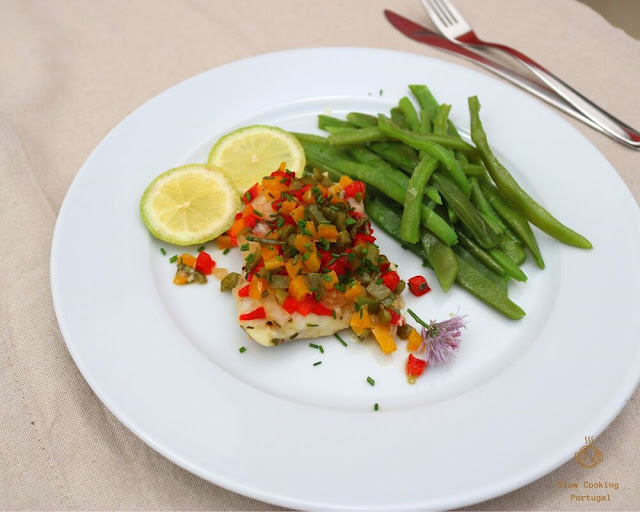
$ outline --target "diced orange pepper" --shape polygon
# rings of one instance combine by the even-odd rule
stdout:
[[[240,232],[244,229],[245,229],[246,225],[245,219],[241,217],[241,218],[235,220],[229,231],[230,235],[234,237],[237,237]]]
[[[308,286],[304,277],[300,275],[292,279],[289,286],[289,294],[297,301],[302,301],[306,296],[309,292]]]
[[[304,218],[305,212],[305,207],[301,205],[296,208],[291,212],[291,216],[292,218],[296,223],[297,224],[300,220]]]
[[[277,249],[273,246],[263,245],[261,248],[261,252],[262,258],[266,263],[266,261],[276,257],[280,255]]]
[[[304,262],[305,266],[312,272],[317,272],[321,265],[321,260],[316,250],[312,250],[314,251],[308,253],[309,257]],[[304,256],[302,260],[305,260]]]
[[[306,235],[296,235],[294,243],[294,247],[299,251],[303,253],[313,249],[314,245],[312,238]]]
[[[354,301],[356,298],[364,293],[364,289],[360,282],[356,281],[354,285],[350,287],[348,287],[344,293],[344,297],[349,300]]]
[[[264,266],[266,270],[270,270],[271,271],[281,269],[284,264],[283,257],[278,255],[272,258],[265,260]]]
[[[366,306],[359,310],[355,312],[350,322],[350,326],[357,335],[361,335],[365,329],[375,327],[368,312],[368,308]]]
[[[281,206],[279,210],[278,209],[279,213],[286,215],[290,215],[293,210],[297,207],[297,203],[293,201],[284,201]]]
[[[254,276],[249,285],[249,296],[250,298],[258,300],[262,298],[262,293],[268,289],[269,285],[266,279]]]
[[[323,238],[328,242],[333,243],[338,240],[338,231],[336,227],[332,225],[326,224],[320,224],[318,227],[314,237],[317,240]]]
[[[388,327],[385,327],[381,325],[375,325],[372,330],[375,338],[384,353],[388,354],[396,350],[396,345],[393,337],[390,332]]]
[[[186,275],[185,275],[182,273],[178,274],[177,273],[175,277],[174,278],[173,283],[177,285],[183,285],[187,283],[188,281]]]
[[[313,222],[311,221],[307,221],[305,224],[305,229],[313,235],[311,236],[315,235],[316,231],[316,228]]]
[[[292,280],[300,274],[303,268],[303,264],[301,260],[299,260],[294,265],[293,260],[288,260],[285,264],[285,268],[291,280]]]
[[[316,197],[314,193],[310,187],[303,195],[303,201],[307,204],[316,204]]]
[[[335,271],[331,271],[323,275],[323,287],[327,290],[334,289],[336,283],[338,283],[338,277]],[[332,278],[330,280],[327,279],[327,276]]]
[[[344,189],[345,188],[353,182],[353,181],[349,176],[345,175],[344,175],[342,176],[341,176],[338,183],[340,186],[340,187]]]
[[[216,242],[218,249],[223,249],[232,248],[233,246],[233,242],[230,236],[226,235],[221,235],[217,237]]]
[[[413,329],[410,333],[407,342],[407,350],[411,352],[418,351],[423,342],[423,339],[416,329]]]
[[[180,256],[178,260],[179,263],[182,263],[190,267],[195,269],[197,258],[189,254],[185,253]]]

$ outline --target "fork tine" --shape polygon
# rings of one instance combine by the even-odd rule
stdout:
[[[428,15],[439,30],[442,31],[446,26],[445,22],[435,4],[432,0],[421,0],[423,6],[427,12]]]
[[[431,19],[441,33],[451,41],[466,33],[472,31],[471,27],[449,0],[421,0],[424,8]]]
[[[441,2],[437,0],[432,0],[432,4],[436,10],[440,13],[440,19],[447,25],[451,25],[455,23],[455,17],[451,16],[450,12],[446,3]]]

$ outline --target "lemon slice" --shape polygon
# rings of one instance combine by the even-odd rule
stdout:
[[[140,204],[142,220],[153,235],[161,240],[181,246],[202,243],[213,239],[228,229],[234,221],[234,216],[239,209],[241,202],[234,184],[222,169],[210,165],[194,164],[171,169],[161,174],[148,186],[143,195]]]
[[[306,160],[304,150],[296,138],[284,130],[274,127],[262,125],[245,126],[220,138],[212,148],[209,155],[209,164],[218,166],[225,170],[234,182],[240,194],[244,192],[257,182],[277,169],[282,162],[286,163],[288,169],[297,175],[301,175],[304,169]]]

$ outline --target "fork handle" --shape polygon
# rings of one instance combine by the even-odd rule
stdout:
[[[514,49],[504,45],[482,41],[481,46],[494,48],[503,51],[516,59],[559,95],[580,112],[598,125],[613,138],[634,149],[640,150],[640,133],[604,110],[596,104],[578,92],[555,75],[548,71],[532,59]],[[478,39],[475,43],[459,38],[460,42],[480,46]]]

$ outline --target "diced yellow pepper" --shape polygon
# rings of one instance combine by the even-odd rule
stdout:
[[[273,258],[280,255],[278,251],[274,246],[262,245],[261,250],[262,259],[266,262],[268,260]]]
[[[265,269],[271,271],[280,269],[284,265],[284,261],[282,257],[278,255],[265,261],[264,265]]]
[[[195,269],[196,263],[196,257],[190,254],[186,253],[180,256],[178,260],[179,263],[182,263],[190,267]]]
[[[305,229],[309,232],[310,232],[312,236],[315,235],[316,231],[316,228],[313,222],[311,221],[307,221],[305,225]]]
[[[303,265],[301,260],[299,260],[294,265],[293,260],[288,260],[285,264],[285,268],[291,280],[292,280],[300,274],[303,269]]]
[[[354,285],[350,287],[348,287],[344,293],[344,297],[353,302],[356,298],[364,293],[364,290],[360,282],[356,281]]]
[[[331,271],[323,275],[323,287],[327,290],[334,289],[336,283],[338,283],[338,277],[335,271]],[[328,277],[332,278],[330,279],[332,280],[328,280]]]
[[[338,231],[336,227],[332,225],[326,224],[320,224],[318,227],[314,237],[317,240],[323,238],[328,242],[333,243],[338,240]]]
[[[297,203],[293,201],[284,201],[281,206],[279,210],[279,213],[286,215],[290,215],[295,208],[296,210],[297,204]]]
[[[305,207],[301,205],[296,208],[291,212],[291,216],[292,218],[296,223],[297,224],[299,220],[303,219],[304,217],[305,211]]]
[[[268,290],[269,285],[266,279],[254,276],[250,283],[249,288],[249,297],[257,300],[261,299],[264,291]]]
[[[311,237],[306,235],[296,235],[294,243],[294,247],[299,251],[303,253],[313,249],[314,245],[313,241]]]
[[[316,204],[316,197],[312,189],[313,188],[309,188],[303,195],[303,201],[307,204]]]
[[[298,301],[302,301],[306,296],[309,293],[309,289],[306,280],[303,276],[297,276],[291,280],[289,287],[289,293],[294,299]]]
[[[369,314],[366,306],[355,312],[350,322],[350,326],[356,335],[361,335],[365,329],[374,327],[374,325]]]
[[[318,251],[313,250],[313,252],[308,252],[309,256],[305,261],[305,257],[302,258],[304,262],[309,271],[313,272],[317,272],[321,265],[321,260],[317,252]]]
[[[372,330],[375,338],[384,353],[388,354],[396,350],[396,345],[393,337],[390,332],[388,327],[385,327],[381,325],[375,325]]]
[[[407,350],[413,352],[418,351],[423,342],[423,339],[416,329],[412,329],[409,335],[407,342]]]
[[[341,186],[340,187],[344,189],[345,188],[353,182],[353,181],[349,176],[345,175],[343,175],[342,177],[341,175],[339,182],[337,183]]]

